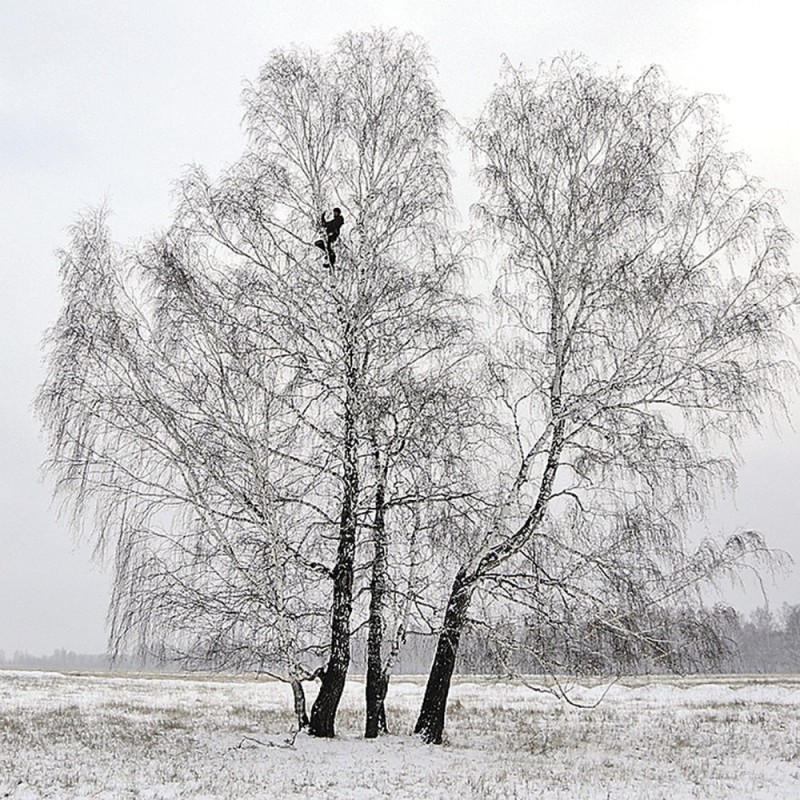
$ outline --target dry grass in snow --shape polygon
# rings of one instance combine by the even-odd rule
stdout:
[[[444,747],[424,746],[408,735],[424,689],[420,679],[396,678],[390,689],[388,707],[393,734],[371,742],[362,740],[363,682],[349,682],[338,722],[339,738],[328,742],[301,736],[289,747],[292,725],[290,688],[279,683],[243,679],[202,679],[111,675],[77,676],[49,673],[0,671],[0,798],[177,798],[243,800],[249,798],[402,799],[553,798],[647,798],[746,798],[750,800],[800,797],[800,679],[785,676],[691,680],[649,679],[613,686],[597,709],[574,708],[516,683],[461,679],[454,687],[448,715],[448,741]],[[587,703],[601,696],[603,686],[575,686],[573,698]]]

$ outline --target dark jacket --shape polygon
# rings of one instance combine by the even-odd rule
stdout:
[[[344,217],[341,215],[335,216],[330,220],[325,220],[325,216],[323,214],[322,221],[322,225],[325,230],[328,242],[328,243],[332,243],[338,239],[341,227],[344,223]]]

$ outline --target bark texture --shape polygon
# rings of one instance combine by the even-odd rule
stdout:
[[[373,538],[374,551],[372,569],[367,659],[366,690],[366,711],[365,738],[376,738],[380,732],[386,732],[386,722],[384,704],[389,674],[385,674],[382,657],[382,649],[385,628],[384,605],[387,586],[388,546],[385,522],[385,471],[380,468],[380,456],[376,451],[375,458],[378,478],[375,491],[375,508]]]
[[[321,677],[321,687],[312,709],[309,728],[309,733],[314,736],[329,738],[335,736],[335,717],[344,687],[350,660],[350,621],[352,609],[353,576],[357,522],[356,514],[359,487],[355,400],[356,396],[356,381],[352,351],[348,354],[347,389],[344,411],[343,495],[339,531],[339,540],[336,564],[333,571],[333,591],[331,625],[331,645],[328,663]]]
[[[446,706],[461,635],[467,620],[467,613],[473,590],[474,582],[462,571],[456,575],[452,588],[445,615],[444,626],[438,640],[437,648],[429,675],[421,708],[415,728],[415,733],[426,743],[441,744],[444,727]]]
[[[302,683],[299,679],[294,678],[290,681],[293,693],[294,707],[295,715],[297,720],[298,730],[303,730],[307,728],[309,724],[309,719],[306,710],[306,701],[305,694]]]

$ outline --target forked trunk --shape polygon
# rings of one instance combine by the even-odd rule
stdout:
[[[467,619],[467,613],[475,582],[468,578],[464,572],[460,571],[455,578],[446,610],[443,629],[440,634],[434,659],[430,672],[423,701],[415,728],[415,732],[426,743],[441,744],[444,729],[446,706],[461,635]]]

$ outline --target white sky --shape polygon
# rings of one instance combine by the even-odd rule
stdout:
[[[114,237],[126,242],[168,222],[171,185],[187,162],[202,163],[212,172],[237,158],[243,144],[239,98],[243,80],[253,78],[272,50],[294,42],[325,50],[339,33],[389,25],[424,36],[438,65],[438,83],[447,107],[461,119],[476,115],[498,75],[501,54],[530,66],[566,51],[582,52],[601,64],[635,73],[653,62],[662,65],[672,82],[689,90],[723,93],[732,146],[751,155],[753,171],[785,194],[785,221],[800,234],[800,115],[796,84],[800,75],[794,3],[784,0],[493,0],[412,0],[405,2],[246,0],[0,0],[0,443],[0,650],[48,653],[56,647],[98,653],[105,648],[104,622],[109,577],[90,562],[90,546],[72,540],[37,472],[45,455],[30,405],[41,377],[39,344],[44,329],[55,320],[60,304],[55,249],[66,244],[65,229],[83,208],[108,200]],[[800,514],[800,438],[783,426],[745,444],[739,492],[719,505],[707,525],[709,532],[754,526],[800,561],[797,531]],[[774,602],[800,602],[796,571],[770,591]],[[472,199],[463,173],[455,183],[464,208]],[[760,599],[751,592],[741,603],[752,607]]]

